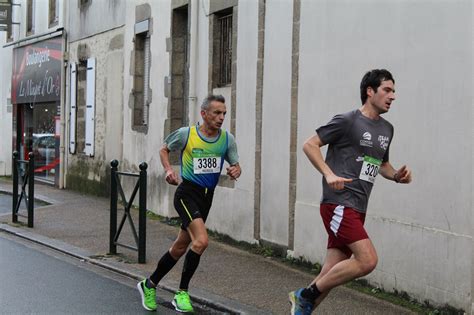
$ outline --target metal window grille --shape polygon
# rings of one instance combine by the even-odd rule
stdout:
[[[232,14],[231,14],[218,18],[218,25],[220,32],[219,63],[220,61],[219,74],[219,86],[225,86],[231,84],[232,74]]]

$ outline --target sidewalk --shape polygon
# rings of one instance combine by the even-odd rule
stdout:
[[[0,210],[0,229],[39,242],[102,266],[136,278],[146,277],[155,270],[157,261],[170,246],[177,234],[179,228],[170,226],[154,220],[147,220],[147,264],[137,264],[137,253],[118,246],[119,256],[107,256],[109,235],[109,199],[90,196],[67,190],[61,190],[45,185],[35,184],[35,198],[49,202],[51,205],[36,208],[34,228],[11,226],[11,212]],[[252,254],[215,241],[211,239],[209,245],[191,282],[190,293],[193,298],[209,305],[231,312],[251,314],[289,314],[288,292],[308,284],[313,279],[312,275],[288,267],[271,259]],[[347,288],[342,287],[334,290],[319,308],[317,314],[413,314],[408,310]],[[183,260],[182,259],[160,284],[166,289],[171,290],[178,287]],[[133,239],[127,222],[119,239],[123,243],[133,244]],[[0,178],[0,192],[12,192],[12,182]],[[134,218],[136,226],[139,221]],[[122,211],[118,211],[121,219]]]

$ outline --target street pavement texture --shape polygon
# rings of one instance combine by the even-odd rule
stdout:
[[[147,264],[137,264],[137,252],[118,247],[119,255],[115,256],[108,255],[109,245],[109,199],[81,194],[74,191],[59,189],[38,183],[35,187],[35,198],[48,202],[51,205],[35,208],[35,220],[33,229],[11,224],[11,214],[0,209],[0,229],[49,246],[96,264],[137,279],[149,276],[155,269],[157,261],[170,247],[180,229],[154,220],[147,220]],[[211,239],[208,247],[190,284],[190,294],[193,300],[206,304],[225,313],[258,314],[289,314],[288,292],[309,284],[313,278],[311,274],[291,268],[275,260],[250,253]],[[339,287],[332,291],[326,300],[318,307],[317,314],[414,314],[409,310],[345,287]],[[183,258],[160,283],[162,288],[157,291],[157,297],[166,296],[167,291],[176,290],[180,280]],[[126,222],[119,239],[120,243],[135,244],[130,227]],[[0,179],[0,192],[12,192],[11,181]],[[131,210],[135,225],[138,226],[137,211]],[[139,301],[139,295],[130,293],[132,295]],[[119,220],[124,212],[119,210]],[[219,209],[211,209],[211,214]]]
[[[116,313],[131,314],[150,314],[142,308],[141,303],[137,296],[135,284],[128,278],[77,260],[41,246],[17,239],[4,233],[0,233],[0,269],[2,273],[2,280],[0,284],[0,314],[111,314]],[[158,314],[175,314],[174,310],[167,307],[165,302],[161,298],[158,310]]]

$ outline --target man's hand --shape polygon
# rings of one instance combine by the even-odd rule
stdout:
[[[239,164],[237,162],[237,164],[230,166],[226,168],[227,172],[227,175],[231,177],[232,180],[236,180],[241,174],[241,169]]]
[[[174,170],[171,169],[166,171],[166,176],[165,178],[168,183],[172,185],[178,185],[178,177]]]
[[[395,172],[393,177],[394,177],[395,182],[399,183],[403,183],[407,184],[411,182],[412,181],[411,172],[406,166],[407,165],[403,165],[400,169]]]
[[[345,183],[349,183],[352,182],[352,179],[349,179],[337,176],[333,174],[326,177],[325,178],[327,183],[330,187],[331,188],[335,190],[340,190],[344,189],[344,187]]]

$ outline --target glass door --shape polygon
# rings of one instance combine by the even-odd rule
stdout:
[[[33,109],[33,122],[32,147],[35,154],[35,177],[51,183],[57,183],[57,178],[59,174],[59,165],[60,161],[59,156],[59,146],[60,142],[59,133],[59,116],[56,104],[54,103],[43,103],[39,104],[36,104]]]
[[[35,178],[42,181],[57,185],[59,180],[59,166],[60,162],[59,155],[60,136],[59,123],[60,113],[56,103],[38,103],[33,106],[26,104],[22,104],[17,108],[20,112],[18,116],[18,128],[20,128],[18,135],[21,137],[18,142],[19,148],[19,155],[21,159],[28,160],[28,155],[31,151],[35,153]]]

